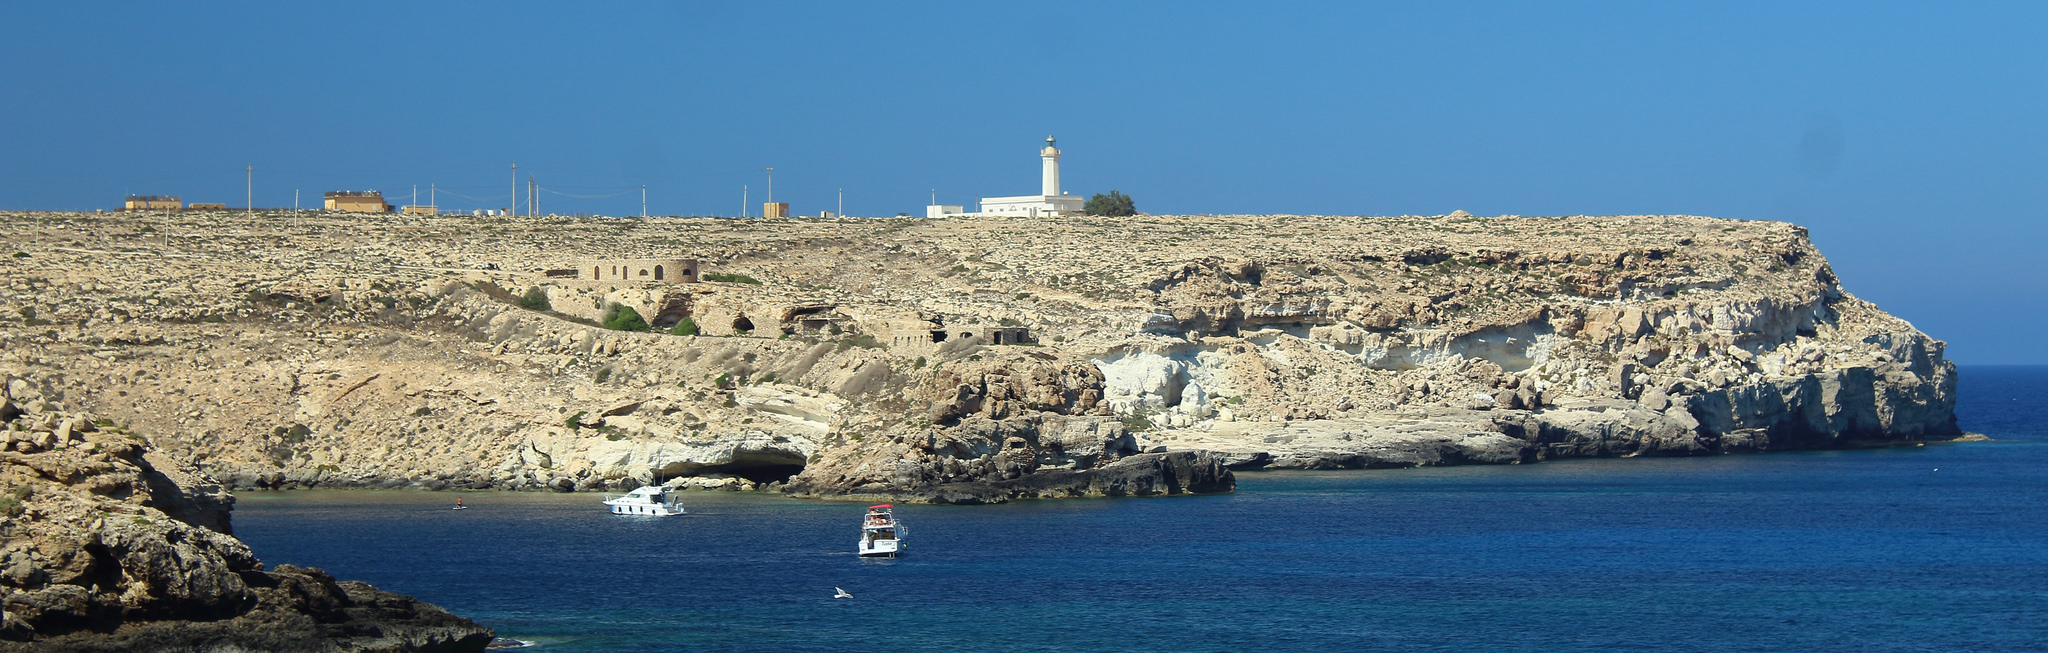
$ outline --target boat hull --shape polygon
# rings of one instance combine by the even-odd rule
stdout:
[[[620,515],[665,516],[681,515],[686,513],[680,505],[672,507],[660,504],[608,504],[611,514]]]
[[[861,557],[897,557],[902,547],[899,543],[890,541],[886,543],[877,543],[877,546],[862,545],[857,553]]]

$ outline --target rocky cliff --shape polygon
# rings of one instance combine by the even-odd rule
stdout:
[[[662,481],[679,486],[967,503],[1033,497],[1229,491],[1232,470],[1528,462],[1563,456],[1679,455],[1892,444],[1954,436],[1954,373],[1940,342],[1849,294],[1799,226],[1683,216],[1525,217],[1138,216],[1134,218],[814,220],[590,219],[180,213],[167,216],[4,215],[15,262],[0,290],[0,348],[40,380],[19,388],[28,396],[80,406],[161,434],[166,454],[241,487],[394,486],[580,490]],[[581,260],[698,257],[710,283],[687,284],[576,279]],[[656,330],[618,332],[596,324],[627,308]]]
[[[426,603],[356,582],[338,581],[318,569],[281,565],[268,570],[230,531],[231,495],[202,474],[149,449],[146,438],[83,413],[55,411],[48,402],[30,400],[17,405],[11,392],[0,404],[6,430],[0,453],[0,514],[6,518],[0,525],[0,650],[75,651],[265,650],[275,651],[482,651],[492,632]]]

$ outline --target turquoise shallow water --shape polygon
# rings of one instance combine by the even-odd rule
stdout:
[[[1899,449],[1666,459],[1564,461],[1522,466],[1242,474],[1235,495],[1154,499],[1036,501],[985,507],[903,506],[909,551],[898,560],[861,560],[851,554],[863,505],[727,493],[686,493],[687,517],[656,518],[609,516],[591,495],[345,491],[241,494],[235,529],[266,562],[308,565],[431,601],[549,651],[673,651],[677,650],[1238,651],[1249,649],[1804,651],[2038,650],[2048,646],[2048,431],[2033,400],[2048,396],[2048,368],[1965,368],[1962,425],[2000,440]],[[857,595],[852,601],[831,599],[834,585]],[[459,495],[473,510],[446,510]]]

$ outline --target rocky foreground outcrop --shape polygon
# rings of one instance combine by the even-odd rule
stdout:
[[[85,414],[56,411],[44,401],[17,405],[11,396],[0,402],[6,430],[0,457],[0,551],[0,650],[67,651],[481,651],[492,638],[491,631],[432,605],[356,582],[338,581],[319,569],[282,565],[268,569],[230,532],[229,511],[234,499],[216,483],[148,448],[146,438]]]
[[[1940,341],[1851,294],[1802,228],[1791,224],[1684,216],[1178,216],[849,220],[591,219],[179,213],[166,215],[1,214],[15,265],[0,272],[0,355],[37,379],[9,384],[24,395],[81,407],[156,434],[164,454],[240,488],[395,487],[587,491],[662,482],[679,487],[967,502],[1023,497],[1229,490],[1231,469],[1503,464],[1567,457],[1710,454],[1910,443],[1955,437],[1955,371]],[[607,281],[570,277],[583,259],[698,257],[706,284]],[[656,331],[606,330],[595,322],[630,308]]]

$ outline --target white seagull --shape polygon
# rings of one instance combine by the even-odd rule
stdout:
[[[853,598],[853,595],[840,588],[835,585],[835,599],[848,599]]]

